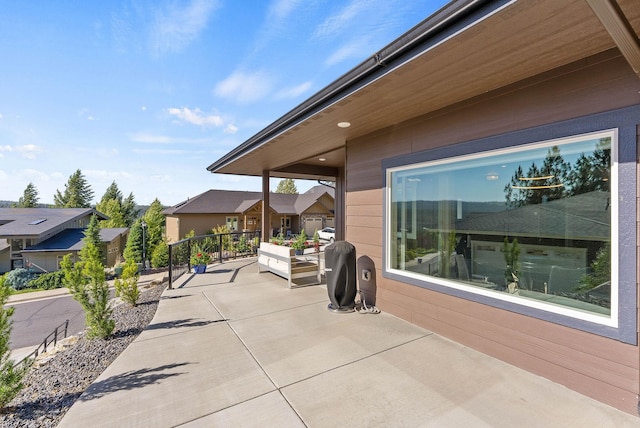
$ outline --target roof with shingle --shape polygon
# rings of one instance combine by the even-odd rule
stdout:
[[[83,238],[85,237],[85,229],[68,229],[38,244],[26,248],[22,252],[64,251],[80,251],[84,246]],[[127,232],[128,228],[106,228],[100,230],[100,240],[104,243],[110,243],[119,236]]]
[[[513,236],[530,236],[544,238],[560,238],[571,237],[571,239],[592,240],[606,240],[610,238],[611,213],[610,200],[610,193],[601,191],[594,191],[541,204],[529,205],[509,210],[470,217],[455,223],[456,231],[474,234],[493,234]]]
[[[39,236],[53,229],[76,219],[84,217],[95,213],[102,219],[109,219],[105,215],[98,212],[94,209],[90,208],[0,208],[0,237],[25,236]]]
[[[210,190],[164,210],[163,213],[167,215],[188,214],[219,214],[242,213],[254,206],[262,200],[262,192],[216,190]],[[314,204],[326,193],[333,197],[331,188],[324,186],[315,186],[305,193],[297,194],[270,193],[270,207],[275,213],[295,215],[302,213]]]

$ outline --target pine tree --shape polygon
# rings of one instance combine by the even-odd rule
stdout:
[[[14,311],[14,307],[5,305],[11,293],[11,288],[4,276],[0,276],[0,407],[3,407],[11,401],[23,387],[22,380],[27,370],[28,366],[20,367],[16,366],[11,356],[11,351],[9,346],[12,327],[11,317]]]
[[[116,295],[121,298],[125,302],[135,307],[139,298],[140,292],[137,284],[139,276],[138,271],[138,267],[136,263],[130,260],[125,263],[121,278],[117,278],[114,283],[114,286],[116,290]]]
[[[94,195],[93,191],[80,170],[79,169],[70,176],[68,181],[65,185],[64,193],[61,193],[59,189],[54,196],[54,203],[56,208],[89,208]]]
[[[122,202],[122,194],[117,185],[115,181],[113,181],[107,189],[102,197],[100,202],[102,203],[114,199],[120,201],[118,202]]]
[[[99,224],[103,228],[111,228],[130,227],[134,222],[137,217],[138,212],[135,208],[135,203],[133,193],[123,200],[122,194],[114,180],[111,185],[106,190],[100,201],[95,207],[98,211],[108,216],[110,220],[104,220]]]
[[[561,199],[567,192],[566,186],[571,169],[571,165],[563,159],[558,146],[554,146],[549,149],[542,166],[540,170],[540,176],[545,178],[536,184],[546,188],[538,194],[541,194],[542,202]]]
[[[106,338],[111,335],[115,327],[115,323],[111,316],[112,310],[109,304],[109,287],[106,281],[102,256],[97,216],[93,215],[89,226],[85,231],[84,246],[79,255],[81,260],[75,264],[71,260],[71,255],[66,255],[63,259],[61,266],[65,276],[65,284],[71,291],[74,299],[80,303],[84,310],[87,329],[87,337],[92,338]]]
[[[504,189],[507,205],[511,207],[520,207],[526,205],[536,204],[595,191],[609,191],[610,163],[610,138],[603,138],[596,145],[594,151],[588,154],[581,153],[573,165],[563,159],[557,146],[549,149],[541,167],[537,167],[534,161],[525,175],[520,165]]]
[[[142,234],[141,219],[140,219],[134,223],[130,229],[125,249],[123,255],[126,261],[132,260],[137,263],[142,263]]]
[[[123,200],[121,205],[122,209],[122,213],[124,221],[126,227],[131,227],[135,222],[138,217],[140,211],[136,208],[136,204],[135,202],[133,193],[130,193],[128,197]]]
[[[571,174],[571,165],[563,159],[557,146],[555,146],[549,149],[541,167],[538,167],[534,161],[525,175],[520,165],[510,180],[510,183],[504,187],[507,205],[511,207],[520,207],[526,205],[540,204],[544,202],[560,199],[565,196],[567,192],[566,185]]]
[[[101,263],[102,261],[102,244],[100,236],[100,229],[98,217],[94,213],[91,217],[88,227],[85,229],[84,234],[85,236],[83,240],[85,245],[80,251],[80,259],[87,259],[93,256],[92,254],[88,254],[84,257],[84,252],[96,251],[96,256]]]
[[[163,238],[165,226],[165,217],[162,213],[164,208],[158,199],[156,198],[152,203],[142,218],[147,224],[145,241],[147,258],[151,254],[152,254],[155,247],[163,241]]]
[[[280,181],[277,186],[275,193],[294,194],[298,194],[298,191],[296,187],[294,179],[286,178]]]
[[[96,210],[104,214],[109,217],[109,220],[100,220],[100,228],[121,228],[126,227],[120,203],[114,199],[110,199],[103,203],[96,204]]]
[[[598,190],[603,191],[609,191],[610,165],[610,138],[604,138],[599,141],[593,153],[586,155],[582,152],[568,176],[570,195],[577,195]]]
[[[19,198],[18,202],[12,205],[12,207],[17,208],[34,208],[38,206],[39,197],[38,195],[38,191],[31,181],[25,189],[23,193],[23,196]]]

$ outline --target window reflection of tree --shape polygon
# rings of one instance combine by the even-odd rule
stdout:
[[[573,165],[563,159],[559,146],[554,146],[549,149],[541,167],[533,162],[525,174],[521,166],[518,167],[512,176],[510,181],[504,188],[507,205],[512,208],[542,203],[598,190],[609,191],[610,162],[610,151],[611,139],[607,137],[599,140],[593,152],[588,155],[581,153]]]

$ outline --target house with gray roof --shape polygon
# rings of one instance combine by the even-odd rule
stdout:
[[[640,183],[638,150],[640,143],[640,2],[636,0],[452,0],[396,39],[372,53],[352,69],[219,158],[207,168],[211,173],[262,177],[265,220],[269,214],[269,179],[278,178],[330,180],[335,182],[335,238],[353,243],[359,256],[367,256],[375,263],[378,295],[376,307],[434,332],[630,413],[638,415],[640,390],[640,264]],[[610,305],[599,305],[575,292],[577,283],[601,294]],[[508,200],[509,194],[525,196],[528,206],[516,209],[491,203]],[[466,276],[454,271],[453,261],[470,262]],[[554,293],[557,277],[559,290],[573,287],[573,292]],[[519,281],[508,275],[521,270]],[[477,273],[489,279],[478,283]]]
[[[41,272],[51,272],[59,269],[59,263],[65,255],[70,253],[76,257],[78,252],[83,246],[84,229],[88,226],[92,215],[97,215],[102,221],[109,218],[92,208],[0,208],[0,274],[17,268],[30,267]],[[125,246],[128,233],[128,228],[101,229],[100,235],[103,243],[104,265],[109,266],[115,266]]]
[[[206,234],[218,226],[226,226],[232,231],[256,231],[261,229],[262,207],[262,196],[261,192],[214,190],[210,190],[164,210],[166,221],[166,235],[170,243],[181,239],[192,230],[198,235]],[[282,231],[285,235],[289,233],[296,234],[303,230],[309,235],[327,226],[333,226],[334,214],[334,189],[326,186],[316,186],[301,194],[290,194],[272,193],[270,201],[271,223],[271,234],[276,234]]]

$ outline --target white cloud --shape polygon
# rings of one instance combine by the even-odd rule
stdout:
[[[167,155],[181,155],[192,152],[190,150],[170,149],[133,149],[132,152],[136,154],[143,154],[148,155],[152,154]]]
[[[77,114],[78,114],[78,116],[87,120],[92,121],[96,120],[96,119],[92,114],[91,116],[90,111],[88,108],[84,107],[79,110]]]
[[[0,119],[3,119],[3,116],[0,112]]]
[[[264,97],[270,92],[273,85],[273,78],[263,71],[259,71],[252,73],[248,73],[237,71],[222,81],[217,84],[214,90],[214,94],[220,97],[234,100],[240,103],[250,103],[258,100]]]
[[[169,114],[176,117],[182,121],[193,124],[205,127],[219,127],[224,125],[223,119],[217,115],[204,115],[198,107],[193,110],[186,107],[181,108],[169,108],[168,111]]]
[[[4,157],[3,152],[10,153],[17,153],[21,154],[23,158],[28,159],[35,159],[38,153],[42,152],[42,148],[38,146],[31,144],[19,146],[9,146],[11,145],[0,146],[0,157]]]
[[[371,0],[357,0],[352,2],[342,9],[336,14],[330,16],[317,27],[313,34],[314,38],[320,39],[330,37],[335,35],[350,27],[350,23],[362,12],[367,10],[367,8],[371,8]]]
[[[149,177],[151,181],[156,182],[165,183],[173,181],[171,176],[169,175],[153,175]]]
[[[278,21],[283,20],[288,17],[295,8],[300,2],[300,0],[276,0],[271,6],[269,10],[269,14],[270,18]]]
[[[84,175],[88,178],[94,178],[103,180],[108,179],[108,181],[112,181],[116,179],[125,179],[133,177],[133,174],[125,171],[98,170],[87,169],[82,171]]]
[[[224,131],[225,134],[233,134],[237,133],[238,129],[238,127],[233,124],[228,124]]]
[[[172,137],[165,135],[159,135],[148,133],[142,132],[131,134],[126,135],[130,141],[139,143],[154,144],[158,144],[162,145],[167,144],[177,144],[181,143],[196,144],[207,144],[212,143],[212,138],[194,138]]]
[[[141,109],[142,111],[146,111],[147,109],[147,107],[146,106],[142,106]]]
[[[363,58],[363,52],[368,52],[370,49],[370,43],[368,43],[368,39],[362,39],[364,40],[352,41],[352,42],[342,46],[325,60],[325,66],[332,66],[346,60],[350,58],[354,58],[359,59]]]
[[[200,33],[206,28],[209,19],[212,13],[218,8],[219,4],[218,0],[194,0],[185,6],[181,4],[172,3],[167,7],[156,11],[153,24],[151,30],[151,43],[152,53],[156,56],[160,56],[166,53],[179,52],[199,37]]]
[[[312,86],[312,82],[305,82],[301,84],[293,87],[285,88],[279,91],[276,95],[276,99],[286,99],[295,98],[307,92]]]
[[[162,135],[156,135],[144,133],[137,133],[128,135],[129,139],[134,142],[146,143],[155,144],[169,144],[174,142],[172,138],[168,136]]]

